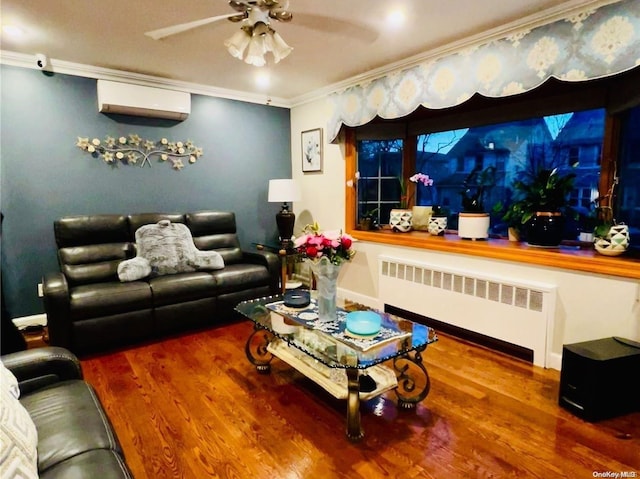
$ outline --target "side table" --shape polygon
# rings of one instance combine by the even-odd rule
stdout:
[[[48,330],[47,326],[37,326],[35,327],[30,327],[20,330],[20,331],[26,342],[28,349],[31,349],[48,346],[49,342]]]
[[[281,291],[283,295],[286,290],[286,284],[288,276],[290,264],[295,263],[300,254],[295,249],[282,247],[282,246],[271,245],[260,243],[254,243],[254,244],[258,250],[262,250],[266,249],[277,253],[281,259]]]

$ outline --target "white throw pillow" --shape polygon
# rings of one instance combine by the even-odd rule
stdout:
[[[20,391],[17,378],[13,374],[10,370],[6,368],[0,360],[0,387],[5,388],[10,392],[15,399],[19,399]]]
[[[16,377],[0,362],[0,478],[11,478],[18,477],[27,479],[38,478],[37,463],[37,432],[35,424],[22,404],[18,401],[19,391]]]

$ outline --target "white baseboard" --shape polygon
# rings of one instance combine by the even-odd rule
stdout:
[[[41,314],[34,315],[15,318],[12,319],[13,322],[18,329],[23,329],[29,326],[47,326],[47,317],[45,313]]]
[[[554,369],[559,371],[561,370],[562,362],[562,354],[558,353],[549,353],[547,357],[547,361],[546,368],[550,369]]]

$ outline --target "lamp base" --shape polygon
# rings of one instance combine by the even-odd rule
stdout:
[[[279,233],[280,240],[284,248],[289,248],[292,244],[291,237],[292,239],[295,220],[295,214],[288,209],[288,205],[284,203],[281,210],[276,215],[276,221]]]

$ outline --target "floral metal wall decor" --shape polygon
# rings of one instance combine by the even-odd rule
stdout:
[[[157,156],[159,161],[171,164],[172,168],[179,171],[185,166],[183,158],[193,165],[203,154],[203,149],[195,146],[191,140],[174,142],[164,138],[157,142],[144,139],[136,134],[131,134],[127,137],[122,136],[117,139],[108,135],[103,142],[99,138],[78,137],[76,145],[84,151],[99,157],[107,163],[117,167],[120,162],[127,165],[139,164],[142,168],[146,163],[151,167],[150,157]]]

